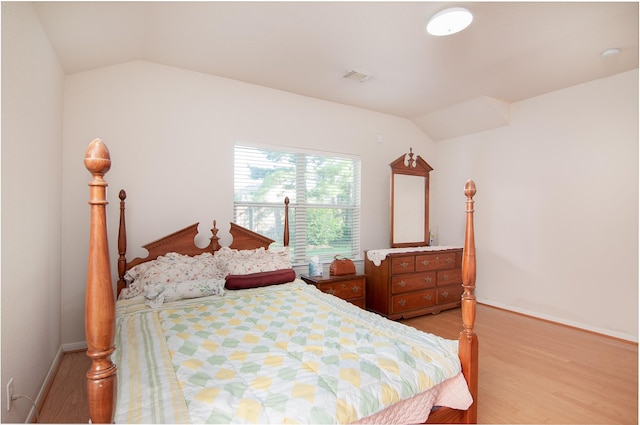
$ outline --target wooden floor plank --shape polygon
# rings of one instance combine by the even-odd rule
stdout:
[[[638,345],[633,343],[483,305],[478,305],[475,330],[479,339],[479,394],[478,423],[591,423],[625,424],[638,423]],[[444,335],[449,338],[455,338],[460,315],[459,309],[442,312],[438,315],[423,316],[402,322],[425,331]]]
[[[478,304],[475,330],[480,341],[478,422],[491,424],[538,423],[627,424],[638,423],[638,345],[636,344]],[[64,354],[57,376],[40,413],[40,421],[44,423],[87,423],[89,419],[87,403],[85,375],[90,362],[84,352]],[[460,310],[455,308],[436,315],[428,315],[402,321],[416,328],[456,340],[461,327]]]
[[[86,379],[86,373],[90,365],[90,360],[84,351],[63,353],[64,354],[55,378],[50,390],[40,412],[39,423],[89,423],[89,414]]]

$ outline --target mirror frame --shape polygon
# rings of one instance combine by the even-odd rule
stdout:
[[[399,157],[390,164],[391,171],[390,224],[390,244],[392,248],[416,246],[428,246],[430,229],[429,226],[429,174],[433,169],[430,165],[419,156],[414,157],[411,147],[410,152]],[[416,176],[425,178],[424,192],[423,197],[419,193],[419,197],[424,203],[424,233],[421,241],[418,237],[416,241],[405,242],[397,240],[394,230],[394,220],[399,211],[396,211],[395,202],[395,175],[405,175]]]

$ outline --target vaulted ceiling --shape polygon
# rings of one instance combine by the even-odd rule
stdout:
[[[510,103],[603,77],[638,68],[638,2],[625,2],[349,2],[38,2],[35,9],[67,75],[134,60],[143,60],[223,77],[408,118],[435,140],[503,125],[508,122]],[[445,37],[430,36],[424,28],[432,15],[450,6],[464,6],[474,14],[474,20],[465,31]],[[373,74],[367,82],[358,82],[342,78],[343,73],[353,69]],[[602,52],[611,48],[618,48],[620,53],[602,56]]]

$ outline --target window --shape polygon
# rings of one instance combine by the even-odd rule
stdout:
[[[335,154],[269,147],[236,145],[234,155],[234,220],[237,224],[269,237],[281,245],[284,225],[284,198],[289,197],[290,248],[293,264],[306,264],[312,256],[317,256],[322,260],[327,261],[337,254],[350,258],[358,258],[360,254],[359,235],[360,209],[360,159],[353,157],[339,156]]]

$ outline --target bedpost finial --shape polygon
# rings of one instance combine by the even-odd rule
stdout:
[[[105,144],[99,138],[95,138],[89,145],[86,151],[84,160],[85,166],[93,175],[104,175],[109,171],[111,164],[109,151]]]
[[[475,184],[473,180],[469,179],[465,184],[464,193],[468,198],[472,198],[476,193],[476,188]]]
[[[288,196],[286,196],[284,201],[285,205],[289,205],[290,201]]]
[[[121,201],[125,201],[126,197],[127,197],[126,192],[124,189],[121,189],[119,192],[119,198]]]
[[[213,220],[213,226],[211,230],[213,236],[217,238],[217,234],[219,229],[217,228],[217,224],[216,220]]]

